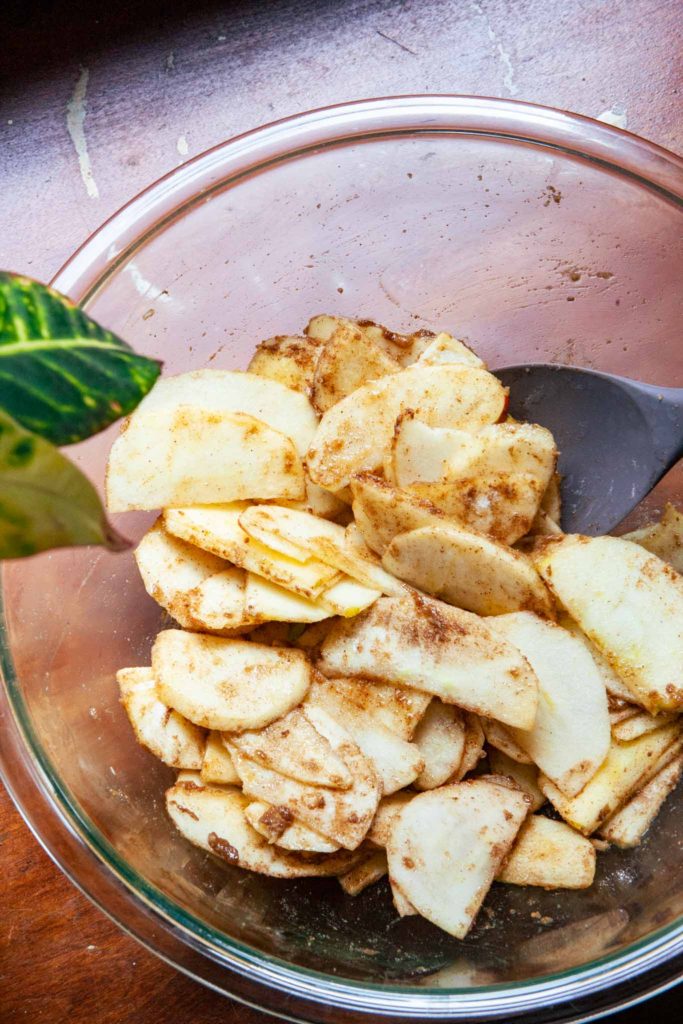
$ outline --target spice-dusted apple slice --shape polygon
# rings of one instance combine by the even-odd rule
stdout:
[[[523,609],[548,617],[554,617],[553,601],[547,588],[529,560],[522,554],[487,537],[473,533],[452,524],[440,524],[420,528],[395,537],[383,555],[382,565],[393,575],[419,589],[448,603],[483,616],[494,616]]]
[[[380,802],[367,837],[369,841],[380,847],[386,847],[393,826],[402,809],[410,800],[415,798],[416,794],[409,790],[404,790],[388,796],[383,796]]]
[[[629,688],[617,674],[602,653],[589,639],[577,623],[562,608],[558,614],[557,620],[559,625],[581,641],[589,652],[601,675],[609,698],[623,701],[629,704],[637,704],[638,700]]]
[[[246,534],[240,525],[239,520],[246,507],[246,503],[236,502],[212,507],[194,507],[170,509],[164,513],[164,524],[168,532],[203,549],[226,559],[242,568],[260,575],[285,588],[313,600],[340,578],[339,571],[311,557],[303,561],[295,560],[267,547]]]
[[[594,662],[581,642],[560,627],[529,612],[516,612],[494,618],[490,625],[521,651],[534,670],[539,682],[539,702],[535,720],[530,730],[513,729],[514,739],[553,782],[570,797],[578,794],[597,771],[607,755],[610,744],[610,725],[605,687]]]
[[[306,852],[330,853],[340,849],[338,844],[315,832],[295,819],[287,807],[279,807],[260,801],[252,801],[245,809],[245,817],[252,827],[270,843],[278,846],[283,849]]]
[[[315,623],[330,616],[330,611],[318,603],[291,592],[264,578],[249,572],[246,577],[245,600],[245,609],[247,617],[259,621],[273,621],[299,623]]]
[[[366,342],[378,347],[388,355],[395,359],[403,366],[411,365],[437,336],[432,331],[420,330],[411,334],[400,334],[368,319],[355,320],[323,314],[312,317],[305,329],[305,333],[308,338],[325,343],[330,340],[341,326],[358,329]]]
[[[239,521],[242,528],[249,536],[288,557],[304,560],[314,558],[325,563],[346,574],[366,586],[391,595],[402,594],[405,588],[392,576],[384,570],[374,556],[370,558],[363,555],[348,541],[344,527],[304,512],[276,505],[252,505],[243,512]]]
[[[374,473],[362,472],[353,477],[350,485],[353,498],[353,510],[356,523],[367,545],[381,556],[393,539],[398,535],[423,527],[439,525],[448,521],[443,513],[431,503],[393,485]]]
[[[624,535],[622,539],[634,542],[671,565],[679,573],[683,573],[683,513],[667,502],[660,521],[640,529]]]
[[[485,368],[485,364],[466,343],[444,332],[437,335],[420,354],[417,360],[417,365],[438,365],[448,363],[459,363]]]
[[[329,614],[346,618],[352,618],[373,604],[381,595],[380,591],[366,586],[345,575],[340,575],[339,579],[320,593],[317,600],[321,607],[328,609]]]
[[[414,735],[414,742],[417,746],[424,761],[424,767],[414,783],[414,787],[419,790],[428,790],[436,788],[447,782],[455,773],[460,766],[465,748],[465,724],[462,712],[452,705],[445,704],[437,698],[433,698]]]
[[[158,634],[152,650],[152,664],[159,698],[198,725],[221,731],[239,731],[263,727],[279,718],[301,702],[310,684],[311,668],[303,652],[293,649],[275,648],[251,642],[167,629]]]
[[[538,886],[548,889],[585,889],[593,884],[596,862],[596,852],[591,842],[565,823],[537,815],[532,815],[525,821],[503,866],[496,876],[496,881],[523,886]]]
[[[531,757],[517,742],[511,729],[494,719],[480,718],[481,724],[485,734],[485,738],[489,746],[502,752],[510,758],[523,765],[533,764]]]
[[[205,734],[203,730],[161,701],[157,696],[152,668],[123,668],[116,673],[123,705],[139,743],[169,766],[185,769],[199,769],[204,759]]]
[[[353,778],[353,785],[348,789],[334,789],[302,783],[265,767],[245,756],[234,745],[229,746],[246,794],[279,807],[287,807],[294,818],[347,849],[356,849],[364,838],[372,822],[381,794],[381,783],[373,767],[345,730],[319,708],[309,708],[307,715],[316,728],[331,744],[333,748],[343,759]]]
[[[666,799],[678,784],[683,770],[683,754],[677,753],[666,764],[611,817],[599,829],[600,836],[620,847],[625,848],[637,846],[650,827]]]
[[[257,347],[248,367],[248,372],[277,382],[285,387],[307,395],[312,384],[316,363],[322,349],[322,342],[310,337],[281,335],[264,340]]]
[[[276,381],[249,373],[204,368],[177,375],[160,378],[129,419],[129,425],[149,411],[170,410],[191,406],[213,414],[234,413],[244,414],[271,427],[275,431],[291,439],[299,455],[304,456],[317,427],[317,416],[307,396],[289,388]]]
[[[195,625],[188,606],[188,594],[206,579],[228,567],[224,560],[183,541],[168,533],[159,519],[143,537],[136,548],[135,557],[144,586],[148,593],[185,628],[191,628]]]
[[[420,794],[404,807],[391,831],[387,851],[390,878],[419,913],[455,937],[465,938],[490,887],[528,812],[527,798],[518,789],[503,785],[489,777],[455,784]]]
[[[196,782],[186,777],[166,792],[166,805],[169,815],[181,834],[193,844],[214,854],[231,865],[279,878],[295,878],[311,876],[333,876],[345,873],[354,865],[356,857],[345,851],[328,854],[310,854],[290,852],[272,845],[251,826],[245,816],[245,809],[251,801],[238,788],[205,786],[197,773]]]
[[[200,772],[202,781],[207,785],[214,784],[241,786],[241,781],[235,768],[230,754],[223,740],[221,732],[211,731],[208,735],[202,764]]]
[[[572,798],[567,797],[558,787],[542,774],[539,778],[539,786],[561,816],[573,827],[587,835],[592,833],[618,810],[634,793],[648,782],[680,749],[681,733],[679,724],[672,724],[652,733],[648,733],[626,744],[612,741],[606,760],[581,793]]]
[[[318,668],[328,676],[359,676],[411,687],[439,697],[444,701],[522,728],[531,728],[536,714],[538,684],[534,673],[523,656],[485,621],[470,613],[414,593],[404,598],[381,598],[369,609],[353,619],[337,621],[322,645]]]
[[[451,778],[450,782],[457,782],[463,779],[469,772],[474,770],[485,755],[485,734],[479,716],[470,712],[464,712],[465,733],[463,754],[461,762]]]
[[[538,785],[538,770],[535,765],[518,762],[493,746],[488,750],[488,757],[491,769],[494,774],[511,778],[521,790],[525,792],[530,800],[530,811],[535,812],[545,804],[546,800]]]
[[[387,860],[385,852],[381,850],[371,850],[366,859],[362,860],[347,873],[339,877],[339,882],[346,895],[356,896],[370,885],[374,884],[387,874]]]
[[[302,464],[291,439],[260,420],[240,412],[213,412],[196,406],[182,405],[137,411],[112,446],[107,467],[106,482],[107,505],[111,512],[152,509],[186,505],[211,504],[246,499],[301,499],[305,497],[305,484]]]
[[[237,566],[229,566],[228,562],[223,562],[223,570],[207,577],[186,594],[185,599],[190,621],[196,630],[213,630],[234,629],[256,624],[261,620],[249,617],[246,612],[246,572]],[[200,548],[193,549],[201,552]]]
[[[432,699],[430,695],[404,687],[380,682],[372,679],[335,677],[333,681],[334,688],[346,705],[353,704],[368,718],[374,720],[404,740],[411,740]]]
[[[383,795],[389,795],[413,783],[422,769],[424,762],[418,747],[397,735],[375,718],[368,715],[354,703],[346,701],[343,692],[336,689],[334,680],[327,680],[321,677],[312,686],[307,695],[304,711],[313,708],[321,708],[346,730],[365,756],[372,764],[381,780]]]
[[[535,557],[538,569],[559,601],[603,654],[627,686],[650,713],[683,710],[683,578],[665,562],[636,544],[616,537],[590,537],[567,535],[542,541]]]
[[[379,468],[390,446],[396,420],[408,408],[429,424],[456,427],[466,425],[473,430],[498,420],[504,411],[507,399],[506,391],[497,379],[486,371],[475,367],[453,364],[440,366],[413,367],[365,385],[337,403],[323,415],[306,457],[308,470],[314,482],[333,491],[346,487],[355,473]]]
[[[231,746],[235,747],[245,756],[272,770],[304,783],[348,790],[353,782],[352,776],[341,756],[334,751],[329,741],[318,733],[306,714],[306,706],[295,708],[287,714],[262,729],[245,731],[240,734],[227,734],[226,739]]]
[[[611,729],[613,738],[624,743],[630,741],[646,733],[651,732],[675,720],[675,716],[668,714],[662,714],[654,716],[646,712],[636,710],[635,713],[630,713],[630,709],[623,709],[619,721],[615,721],[611,715]]]
[[[311,389],[311,398],[314,406],[321,415],[342,399],[366,383],[399,371],[400,363],[373,342],[365,337],[359,328],[349,322],[341,322],[322,348],[315,368]]]

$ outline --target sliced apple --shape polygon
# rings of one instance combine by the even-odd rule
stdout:
[[[313,338],[304,336],[284,336],[273,337],[260,342],[247,368],[249,373],[273,380],[288,388],[308,395],[313,382],[315,367],[322,348],[322,343]]]
[[[633,532],[624,535],[622,539],[634,542],[669,564],[679,573],[683,573],[683,513],[667,502],[660,521]]]
[[[400,918],[408,916],[414,916],[419,913],[415,908],[403,894],[396,884],[390,878],[390,887],[394,906]]]
[[[596,774],[577,796],[570,798],[542,774],[539,778],[539,786],[561,816],[573,827],[587,835],[591,834],[657,773],[664,757],[668,760],[676,753],[680,745],[680,728],[676,723],[647,734],[627,744],[612,743],[607,757]]]
[[[337,570],[313,558],[301,563],[265,546],[247,535],[238,523],[246,507],[244,503],[236,502],[230,504],[210,507],[170,509],[164,513],[164,526],[171,534],[225,559],[247,570],[262,576],[287,589],[313,600],[341,577]]]
[[[339,877],[339,882],[346,895],[356,896],[370,885],[374,884],[387,874],[387,860],[385,852],[381,850],[375,850],[370,852],[367,858],[362,860],[347,873]]]
[[[679,752],[666,764],[611,817],[599,828],[599,834],[606,840],[622,848],[627,848],[637,846],[652,824],[668,796],[676,787],[683,771],[683,756]]]
[[[325,343],[316,364],[311,390],[311,396],[314,407],[322,414],[339,401],[368,382],[398,372],[400,365],[396,360],[364,335],[357,326],[343,321]]]
[[[674,721],[676,716],[664,714],[653,716],[645,712],[637,712],[621,718],[619,722],[612,721],[612,734],[614,738],[622,742],[627,742],[647,733],[655,730]]]
[[[296,851],[326,853],[334,852],[340,848],[338,844],[317,833],[295,820],[287,807],[277,807],[261,801],[253,801],[245,809],[245,816],[250,825],[270,843],[284,849]]]
[[[286,506],[316,515],[326,519],[337,520],[349,513],[349,506],[350,502],[345,500],[343,493],[335,494],[313,483],[306,474],[305,483],[306,495],[303,500],[282,502]]]
[[[565,823],[537,815],[531,815],[524,823],[501,870],[497,873],[497,881],[522,886],[538,886],[548,889],[584,889],[592,885],[595,876],[596,852],[591,842]]]
[[[151,529],[144,535],[135,552],[135,557],[143,583],[148,594],[182,626],[190,629],[196,626],[188,606],[188,593],[208,578],[227,567],[224,560],[197,548],[169,534],[163,527],[161,521],[157,521]]]
[[[526,556],[486,537],[446,523],[419,528],[395,537],[385,552],[381,564],[393,575],[423,591],[448,603],[483,616],[495,616],[525,608],[542,616],[554,617],[554,609],[551,594]]]
[[[431,503],[408,492],[399,489],[373,473],[366,472],[355,475],[351,482],[351,490],[353,497],[353,510],[356,523],[367,545],[378,554],[382,555],[395,536],[423,527],[440,525],[447,520],[444,514]]]
[[[493,719],[481,718],[481,722],[487,743],[492,747],[502,752],[510,758],[520,764],[533,764],[532,759],[522,747],[517,743],[512,730],[501,723]]]
[[[417,359],[417,365],[438,365],[446,363],[460,363],[480,367],[485,369],[486,365],[466,343],[446,333],[440,333],[426,346]]]
[[[178,783],[166,792],[166,805],[169,816],[181,834],[193,844],[212,853],[229,864],[274,877],[293,878],[312,876],[333,876],[345,873],[354,865],[355,857],[344,851],[328,854],[308,854],[285,851],[274,846],[252,828],[245,816],[245,810],[251,801],[237,787],[205,787],[197,774],[195,783],[188,779]]]
[[[683,579],[667,564],[638,545],[620,538],[569,535],[543,541],[535,557],[538,569],[559,601],[608,660],[612,667],[650,713],[683,710]]]
[[[431,702],[414,735],[414,742],[419,749],[425,765],[413,785],[419,790],[429,790],[441,786],[454,775],[461,763],[465,747],[465,725],[463,716],[459,709],[451,705],[446,705],[435,697]]]
[[[404,598],[381,598],[369,609],[352,620],[337,622],[322,645],[319,667],[327,676],[361,676],[406,686],[438,696],[443,700],[521,728],[531,728],[535,717],[537,702],[537,680],[528,663],[518,651],[477,616],[414,593]]]
[[[347,705],[353,705],[363,713],[367,718],[377,722],[404,740],[411,740],[432,699],[430,695],[407,688],[370,679],[335,677],[332,681],[335,690]]]
[[[363,585],[387,594],[394,595],[403,593],[405,588],[392,576],[385,571],[374,556],[368,557],[363,555],[348,541],[344,527],[304,512],[275,505],[251,505],[240,517],[240,525],[249,536],[289,557],[301,560],[313,558],[323,562],[344,573]]]
[[[106,479],[107,506],[113,512],[153,509],[184,505],[220,503],[249,498],[302,499],[305,495],[303,467],[291,439],[251,416],[241,413],[219,413],[192,406],[154,408],[135,413],[110,450]]]
[[[348,789],[343,790],[305,784],[273,771],[246,757],[233,745],[230,749],[245,792],[252,797],[280,807],[287,807],[294,818],[347,849],[356,849],[365,837],[377,807],[381,793],[381,783],[372,766],[346,732],[319,708],[309,708],[306,713],[319,733],[329,740],[334,750],[341,756],[353,778],[353,785]]]
[[[416,794],[408,790],[404,790],[388,796],[383,796],[380,802],[367,837],[369,841],[380,847],[386,847],[391,831],[398,816],[404,807]]]
[[[368,319],[355,320],[327,315],[319,315],[312,318],[305,329],[306,336],[316,341],[325,342],[329,341],[340,326],[359,329],[365,341],[378,347],[395,359],[403,366],[412,364],[437,335],[427,330],[421,330],[412,334],[400,334]]]
[[[560,610],[558,616],[558,624],[582,642],[591,655],[600,673],[606,688],[610,700],[620,700],[629,704],[638,703],[638,699],[614,670],[601,652],[588,638],[577,623],[564,610]]]
[[[610,744],[610,727],[606,691],[598,670],[583,644],[562,628],[529,612],[517,612],[497,617],[490,625],[523,653],[539,680],[539,700],[537,714],[531,730],[513,729],[514,738],[546,775],[568,796],[576,796],[597,771],[607,755]]]
[[[390,446],[396,420],[407,409],[413,409],[416,415],[432,426],[461,426],[466,424],[472,429],[497,421],[504,411],[507,399],[506,392],[498,380],[485,370],[465,365],[442,365],[410,368],[363,386],[339,402],[324,414],[306,458],[309,473],[315,483],[334,491],[347,486],[352,476],[360,471],[379,468]]]
[[[403,808],[391,832],[387,849],[389,876],[418,912],[456,938],[465,937],[527,814],[528,808],[526,797],[519,791],[485,779],[476,779],[420,794]]]
[[[424,762],[418,747],[397,735],[376,719],[368,715],[354,703],[345,701],[343,692],[336,689],[334,680],[321,679],[310,688],[304,707],[306,712],[311,708],[321,708],[346,730],[365,756],[370,761],[381,781],[383,795],[390,795],[412,783],[422,770]]]
[[[386,477],[401,489],[416,484],[443,483],[461,476],[473,476],[474,467],[478,468],[485,451],[484,429],[474,432],[465,428],[460,429],[432,426],[418,418],[414,409],[408,409],[398,417],[384,467]]]
[[[347,576],[342,576],[339,580],[320,593],[318,601],[321,606],[328,609],[330,614],[347,618],[353,617],[373,604],[381,595],[380,591],[366,586]]]
[[[248,572],[246,581],[245,598],[246,617],[260,621],[275,621],[305,623],[315,623],[330,616],[329,610],[317,603],[293,593],[262,577]]]
[[[117,680],[121,696],[121,702],[128,716],[138,742],[166,764],[183,769],[199,769],[204,759],[205,735],[203,730],[161,701],[157,697],[154,677],[151,668],[127,668],[117,671]]]
[[[249,625],[254,625],[260,620],[256,618],[250,619],[247,614],[245,601],[246,575],[243,569],[231,566],[206,578],[186,594],[186,604],[190,620],[195,629],[210,630],[234,629]]]
[[[149,411],[167,411],[189,406],[213,414],[245,414],[291,439],[299,455],[304,455],[317,428],[317,416],[307,396],[289,388],[274,380],[244,372],[212,369],[200,369],[177,375],[160,378],[129,419],[129,426]]]
[[[223,741],[222,734],[216,731],[211,731],[208,735],[201,770],[201,779],[205,784],[241,785],[240,778],[236,771],[229,752]]]
[[[478,766],[479,762],[485,755],[485,734],[479,717],[471,712],[464,712],[465,731],[463,757],[460,764],[449,781],[456,782],[461,780]]]
[[[533,764],[520,763],[496,748],[492,747],[488,752],[489,763],[493,772],[497,775],[511,778],[514,783],[530,798],[530,811],[535,812],[545,804],[546,800],[538,785],[538,769]]]
[[[348,790],[354,781],[341,756],[335,753],[329,741],[319,734],[307,716],[305,706],[293,710],[265,728],[245,731],[240,734],[227,734],[226,739],[231,747],[235,747],[245,756],[265,767],[304,783]]]
[[[239,731],[264,727],[279,718],[301,702],[310,684],[311,668],[303,652],[291,649],[274,648],[250,642],[168,629],[158,634],[152,650],[152,662],[158,698],[197,725],[221,731]]]

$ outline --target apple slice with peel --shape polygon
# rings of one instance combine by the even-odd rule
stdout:
[[[275,505],[251,505],[240,517],[240,526],[249,536],[289,557],[304,561],[312,557],[348,575],[363,585],[390,595],[402,594],[405,589],[395,578],[385,571],[375,558],[364,556],[348,541],[344,527],[304,512]]]
[[[106,499],[110,512],[154,509],[186,505],[211,504],[251,498],[296,500],[305,498],[305,484],[302,464],[291,439],[258,419],[241,412],[212,412],[196,406],[183,406],[152,408],[144,412],[137,410],[113,445],[109,457],[106,476]]]
[[[433,698],[414,735],[414,742],[419,749],[424,762],[424,767],[414,783],[416,790],[428,790],[437,788],[447,782],[455,773],[461,764],[465,747],[465,724],[462,712],[456,707],[442,703],[438,698]]]
[[[490,887],[528,812],[527,797],[521,792],[489,777],[459,783],[420,794],[404,806],[391,832],[386,852],[390,877],[417,912],[458,939],[466,936]]]
[[[124,668],[116,673],[121,696],[121,701],[133,728],[137,741],[167,765],[184,769],[199,769],[204,759],[205,731],[162,702],[157,697],[154,677],[151,668]]]
[[[172,410],[190,406],[212,414],[236,413],[245,414],[291,439],[299,456],[304,455],[317,428],[317,416],[307,396],[276,381],[249,373],[205,368],[177,375],[160,378],[129,419],[129,425],[149,411]]]
[[[382,555],[395,536],[423,527],[436,526],[448,521],[443,513],[428,501],[396,487],[377,475],[369,472],[362,472],[353,477],[350,485],[353,498],[353,510],[356,524],[369,548]]]
[[[169,816],[181,834],[193,844],[212,853],[229,864],[278,878],[296,878],[312,876],[335,876],[349,871],[357,858],[346,851],[314,854],[297,853],[279,849],[254,830],[245,817],[245,810],[251,801],[237,787],[205,787],[197,772],[196,781],[186,778],[166,791],[166,805]]]
[[[188,594],[206,579],[227,567],[223,559],[197,548],[169,534],[158,520],[139,542],[135,552],[135,558],[145,589],[152,598],[185,628],[193,629],[196,625],[188,605]]]
[[[650,827],[666,799],[679,783],[683,769],[683,755],[678,753],[666,764],[610,818],[599,828],[599,836],[623,849],[637,846]]]
[[[318,667],[327,676],[359,676],[410,687],[439,697],[446,703],[454,704],[521,728],[531,728],[536,714],[538,682],[535,675],[523,656],[485,621],[474,615],[418,594],[412,594],[402,598],[381,598],[369,609],[352,620],[338,621],[322,644]]]
[[[523,824],[505,863],[497,875],[497,881],[522,886],[538,886],[548,889],[582,889],[590,887],[594,881],[596,862],[596,852],[590,840],[578,833],[567,824],[538,815],[531,815]]]
[[[506,390],[494,376],[477,367],[450,364],[435,366],[413,367],[365,385],[337,403],[323,415],[306,457],[308,472],[315,483],[334,491],[347,486],[355,473],[379,468],[390,446],[396,420],[407,409],[412,409],[423,421],[436,426],[467,426],[474,430],[488,423],[496,422],[504,412],[507,400]]]
[[[202,781],[206,784],[241,785],[241,781],[232,761],[230,754],[223,740],[221,732],[211,731],[207,736],[206,747],[200,773]]]
[[[303,652],[292,649],[274,648],[249,642],[175,630],[166,630],[158,634],[152,650],[152,665],[159,699],[198,725],[221,731],[240,731],[263,727],[281,717],[301,702],[310,684],[311,668]]]
[[[549,617],[554,617],[554,607],[550,593],[531,563],[524,555],[482,535],[475,534],[452,524],[440,524],[420,528],[395,537],[385,552],[382,563],[389,572],[420,590],[451,604],[483,616],[495,616],[524,609]]]
[[[340,849],[339,845],[320,835],[294,819],[287,807],[276,807],[261,801],[253,801],[245,809],[245,817],[254,829],[271,843],[283,849],[306,852],[330,853]]]
[[[559,601],[603,654],[641,704],[651,713],[683,711],[683,578],[666,563],[637,544],[615,537],[566,536],[541,540],[534,555],[538,569]]]
[[[396,360],[373,342],[366,338],[358,327],[348,322],[341,322],[324,345],[316,364],[311,390],[311,400],[319,413],[324,413],[339,401],[368,382],[398,372],[400,365]]]
[[[518,762],[493,746],[488,752],[489,763],[494,774],[510,778],[530,798],[530,809],[533,813],[538,810],[547,802],[538,785],[538,770],[535,765]]]
[[[597,829],[629,799],[631,795],[647,783],[667,761],[679,751],[681,742],[681,726],[677,723],[646,734],[627,744],[612,743],[606,758],[596,774],[577,796],[569,798],[550,780],[542,774],[539,778],[539,786],[561,816],[573,827],[588,836]]]
[[[413,783],[423,768],[424,763],[419,748],[394,733],[375,718],[368,716],[356,705],[345,700],[343,692],[337,691],[334,680],[320,678],[309,690],[304,707],[306,712],[311,708],[321,708],[346,730],[375,769],[382,783],[383,795],[389,795]]]
[[[306,707],[296,708],[281,718],[262,729],[245,731],[240,734],[226,734],[226,741],[242,754],[263,766],[306,784],[342,789],[349,789],[354,781],[341,756],[335,753],[329,741],[319,734],[306,715]]]
[[[356,849],[364,838],[372,822],[381,794],[381,783],[373,767],[345,730],[319,708],[308,708],[307,716],[319,733],[329,740],[334,750],[341,756],[353,778],[353,785],[345,790],[305,784],[267,768],[245,756],[234,746],[230,744],[230,750],[241,778],[244,792],[253,798],[265,801],[275,806],[288,808],[294,818],[347,849]]]
[[[340,578],[339,571],[311,557],[304,562],[297,561],[267,547],[247,535],[240,525],[239,520],[246,507],[245,503],[236,502],[212,507],[182,508],[165,510],[164,517],[165,528],[173,535],[268,579],[277,584],[313,600]]]
[[[539,680],[539,700],[537,714],[531,730],[513,729],[513,737],[544,773],[569,797],[576,796],[595,774],[607,755],[610,745],[610,727],[606,691],[598,670],[583,644],[559,626],[542,619],[530,612],[522,611],[496,617],[490,625],[523,653]]]

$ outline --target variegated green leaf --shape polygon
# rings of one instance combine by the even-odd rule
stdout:
[[[131,412],[153,385],[160,371],[159,362],[138,355],[117,336],[101,327],[68,299],[51,289],[28,278],[0,271],[0,406],[25,427],[58,445],[77,442],[101,430],[120,417]]]
[[[77,467],[49,442],[26,430],[5,413],[0,410],[0,559],[23,557],[51,548],[92,544],[104,545],[113,551],[129,546],[108,523],[97,491]]]

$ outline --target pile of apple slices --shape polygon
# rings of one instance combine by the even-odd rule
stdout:
[[[150,666],[119,671],[121,698],[139,742],[180,773],[166,795],[168,814],[184,837],[230,864],[277,877],[334,876],[351,896],[387,874],[398,914],[420,914],[456,937],[466,936],[492,883],[583,889],[593,883],[597,848],[638,845],[682,773],[683,738],[683,516],[669,506],[660,522],[626,538],[573,536],[561,533],[556,444],[547,429],[507,418],[507,391],[468,347],[448,334],[399,335],[371,322],[316,316],[301,337],[280,336],[260,344],[247,373],[201,370],[161,380],[130,417],[110,453],[106,495],[111,511],[162,510],[135,551],[144,588],[175,621],[154,640]]]

